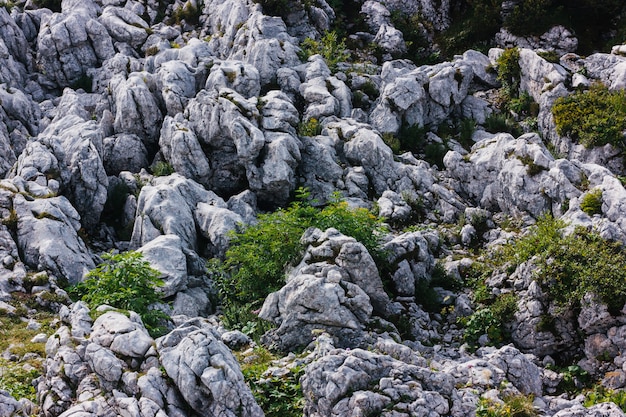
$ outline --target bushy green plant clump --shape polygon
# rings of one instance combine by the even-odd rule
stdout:
[[[602,191],[599,187],[591,191],[590,191],[584,195],[581,201],[580,206],[583,212],[591,216],[602,213]]]
[[[487,398],[480,398],[478,406],[476,410],[476,417],[534,417],[539,414],[533,405],[533,396],[528,397],[523,395],[506,396],[501,404]]]
[[[235,328],[245,331],[253,337],[260,336],[269,327],[266,322],[258,320],[253,311],[260,308],[263,301],[270,293],[278,290],[285,284],[285,271],[287,267],[297,261],[305,249],[299,240],[308,227],[316,227],[322,230],[332,227],[364,244],[379,266],[384,265],[385,257],[379,245],[379,238],[382,224],[370,211],[360,208],[352,209],[337,196],[323,209],[311,206],[307,201],[308,195],[307,191],[299,190],[299,199],[286,208],[258,216],[258,223],[247,227],[241,232],[233,234],[230,247],[226,252],[224,261],[214,259],[208,264],[209,273],[213,276],[222,299],[224,322]]]
[[[256,348],[254,353],[255,359],[251,361],[244,362],[241,367],[244,378],[249,386],[255,399],[264,412],[267,417],[297,417],[302,416],[304,404],[304,398],[300,383],[300,378],[304,373],[304,367],[292,367],[287,375],[279,377],[274,376],[264,377],[265,373],[275,358],[271,353],[262,348]]]
[[[167,317],[162,311],[149,308],[152,304],[160,302],[159,288],[164,284],[160,278],[160,272],[152,268],[148,262],[144,260],[140,252],[129,251],[119,254],[107,253],[102,256],[104,262],[88,273],[86,280],[69,289],[69,294],[76,300],[81,299],[92,309],[104,304],[120,309],[133,311],[139,314],[150,334],[154,337],[164,334],[166,329],[163,324]]]
[[[352,209],[337,196],[323,209],[313,207],[306,200],[309,194],[302,190],[298,200],[285,209],[280,209],[272,213],[258,215],[258,224],[246,227],[243,231],[234,234],[223,262],[213,262],[212,271],[217,273],[217,278],[220,291],[227,302],[236,302],[242,304],[261,301],[270,293],[280,289],[284,284],[285,267],[296,261],[304,249],[299,239],[308,227],[316,227],[322,230],[333,227],[345,235],[353,237],[364,245],[374,258],[382,262],[384,257],[379,245],[379,231],[382,227],[381,223],[370,211],[360,208]]]
[[[507,49],[503,52],[497,60],[497,70],[498,74],[497,79],[502,83],[502,87],[506,95],[510,98],[514,98],[518,97],[521,77],[521,69],[519,63],[520,56],[519,49],[515,47]]]
[[[303,121],[299,123],[297,131],[298,131],[298,135],[303,136],[308,136],[310,137],[320,135],[322,130],[322,126],[319,121],[315,118],[310,118],[309,120]]]
[[[506,269],[510,273],[522,263],[534,259],[536,277],[548,296],[563,309],[571,308],[579,305],[586,293],[593,293],[602,301],[606,303],[611,311],[619,311],[626,301],[626,271],[623,267],[626,263],[626,252],[622,246],[617,243],[606,241],[597,234],[578,227],[573,234],[566,235],[562,232],[567,224],[548,215],[538,219],[537,223],[527,234],[495,251],[488,262],[487,271]]]
[[[623,133],[626,129],[626,92],[622,90],[613,92],[609,91],[607,87],[597,82],[587,91],[579,91],[566,97],[557,99],[552,109],[557,130],[560,135],[570,135],[573,139],[577,140],[586,147],[599,146],[610,144],[622,149],[626,149],[626,143]]]
[[[488,296],[481,301],[481,306],[475,313],[468,317],[461,320],[465,327],[464,340],[470,347],[474,348],[478,347],[478,339],[484,334],[488,335],[490,344],[495,345],[500,345],[508,341],[510,336],[506,325],[512,320],[517,309],[517,297],[512,293],[506,293],[495,297]]]
[[[505,114],[499,113],[493,113],[486,119],[485,126],[485,130],[492,133],[509,133],[515,137],[520,136],[523,132],[519,124],[510,116]]]
[[[347,61],[349,57],[349,54],[346,50],[346,45],[343,39],[338,39],[337,33],[333,31],[330,31],[325,33],[323,37],[318,41],[311,38],[306,38],[300,45],[301,49],[300,58],[303,60],[307,60],[311,55],[319,54],[324,58],[331,71],[335,71],[338,63]]]
[[[595,385],[593,389],[586,393],[584,404],[585,407],[590,407],[594,405],[606,402],[613,402],[624,411],[626,411],[626,391],[622,390],[614,390],[608,389],[600,385]]]
[[[170,19],[169,24],[179,24],[184,20],[187,24],[196,25],[199,23],[199,18],[201,15],[201,10],[197,7],[191,3],[186,3],[183,7],[179,7],[173,12],[171,20]]]
[[[171,164],[167,163],[169,162],[160,161],[153,166],[152,171],[153,175],[158,177],[163,176],[167,176],[173,174],[175,171]]]
[[[555,23],[554,14],[561,12],[561,8],[555,7],[551,7],[555,0],[522,0],[516,4],[510,14],[508,14],[504,20],[504,26],[514,34],[523,36],[526,35],[541,35]],[[552,13],[546,13],[549,9]]]

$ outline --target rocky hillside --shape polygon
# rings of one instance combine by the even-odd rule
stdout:
[[[626,59],[624,1],[475,1],[175,0],[0,0],[0,369],[0,416],[180,416],[623,416],[626,409],[626,136]]]

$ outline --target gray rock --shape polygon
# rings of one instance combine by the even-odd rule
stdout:
[[[194,132],[189,129],[187,122],[180,113],[173,118],[167,115],[162,126],[159,143],[163,156],[172,166],[176,172],[201,184],[206,185],[210,183],[211,168],[207,159]]]
[[[80,216],[65,197],[56,197],[29,201],[20,195],[16,195],[13,202],[18,220],[17,233],[17,243],[26,264],[37,270],[48,270],[60,278],[64,278],[73,284],[82,281],[85,274],[95,266],[83,241],[77,233],[80,228]]]
[[[239,231],[241,225],[244,221],[242,217],[226,208],[218,207],[204,203],[199,203],[196,208],[195,213],[196,221],[203,236],[209,240],[209,247],[207,248],[212,255],[218,257],[223,257],[229,246],[232,232]]]
[[[84,121],[74,115],[68,115],[53,122],[42,134],[52,149],[59,160],[61,171],[59,180],[65,189],[64,193],[72,203],[80,215],[82,224],[88,229],[93,228],[98,223],[107,198],[108,181],[101,157],[104,136],[98,124],[93,121]],[[59,176],[58,172],[55,177]]]
[[[162,119],[162,115],[155,96],[151,90],[156,88],[152,75],[147,73],[132,73],[125,80],[118,76],[111,81],[111,88],[115,102],[115,119],[114,123],[115,133],[122,133],[135,134],[141,138],[149,151],[154,149],[158,138]]]
[[[108,137],[103,139],[103,151],[102,158],[104,167],[108,175],[117,175],[123,171],[129,171],[137,174],[141,169],[147,168],[149,164],[147,158],[148,156],[147,151],[140,137],[133,134],[121,134]]]
[[[366,293],[356,285],[341,279],[341,273],[336,269],[328,268],[326,277],[305,274],[293,275],[283,288],[267,297],[258,317],[277,323],[279,327],[266,333],[263,338],[264,342],[286,352],[305,346],[314,340],[314,331],[322,329],[330,334],[336,341],[336,345],[350,347],[359,346],[364,337],[365,325],[371,314],[372,308]]]
[[[186,288],[188,279],[187,272],[187,262],[185,254],[183,251],[183,242],[179,236],[172,234],[160,235],[136,250],[143,254],[144,259],[150,263],[150,266],[160,272],[164,284],[159,289],[162,293],[163,298],[169,297]]]
[[[509,381],[524,394],[528,395],[531,394],[539,397],[542,393],[542,378],[541,369],[526,356],[514,347],[509,345],[501,348],[492,353],[486,355],[487,360],[505,372],[507,380]]]
[[[174,116],[183,111],[187,104],[190,98],[194,97],[196,92],[196,77],[194,72],[185,62],[176,60],[165,62],[161,65],[157,73],[157,82],[167,110],[167,115]]]
[[[209,91],[212,90],[218,91],[224,88],[232,89],[247,99],[258,96],[261,90],[259,71],[254,66],[236,61],[225,61],[213,66],[206,82],[205,89]]]
[[[64,87],[72,85],[85,75],[88,69],[95,67],[115,54],[111,39],[105,27],[82,9],[76,9],[70,12],[50,14],[43,17],[37,41],[37,63],[53,87]]]
[[[97,318],[93,325],[90,340],[102,347],[105,347],[115,354],[127,358],[134,358],[143,359],[148,351],[155,342],[148,334],[146,329],[140,324],[129,319],[126,315],[116,312],[109,311]]]
[[[194,181],[184,178],[177,174],[166,177],[159,177],[152,180],[150,185],[144,186],[141,190],[137,206],[137,214],[130,246],[136,248],[144,245],[162,234],[175,234],[181,239],[183,248],[195,250],[197,245],[196,225],[194,215],[196,207],[199,202],[211,203],[218,206],[227,207],[222,199],[210,191],[206,190]]]
[[[89,343],[85,350],[85,357],[86,361],[94,372],[105,381],[112,383],[117,383],[121,377],[123,368],[123,364],[110,350],[106,349],[101,346],[94,343]]]
[[[99,22],[105,27],[113,40],[119,42],[129,43],[133,48],[137,49],[144,43],[148,36],[148,31],[149,27],[147,23],[129,9],[120,7],[109,6],[104,8],[99,18]]]
[[[253,416],[264,416],[263,411],[256,403],[249,389],[245,383],[237,362],[231,352],[222,342],[220,337],[214,329],[200,320],[196,319],[184,324],[156,342],[162,364],[169,377],[173,380],[185,400],[191,409],[200,414]]]
[[[191,318],[194,317],[206,317],[214,311],[213,306],[206,292],[203,288],[191,288],[177,293],[172,308],[172,316],[177,315],[183,315]]]
[[[578,40],[571,31],[562,26],[558,25],[551,28],[543,34],[538,36],[529,36],[523,37],[514,35],[505,28],[501,28],[499,32],[495,35],[495,40],[498,45],[503,48],[509,48],[516,47],[532,49],[538,49],[554,51],[560,55],[571,52],[575,52],[578,47]]]
[[[366,414],[376,414],[390,408],[395,415],[402,411],[411,415],[427,415],[432,416],[447,415],[450,411],[450,399],[454,390],[454,381],[447,375],[402,362],[385,355],[358,349],[347,351],[335,350],[308,366],[306,374],[302,378],[301,382],[306,401],[305,406],[305,416],[354,416]]]

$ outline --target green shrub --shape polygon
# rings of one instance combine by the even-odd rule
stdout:
[[[594,405],[606,402],[612,402],[619,406],[622,411],[626,411],[626,391],[622,390],[614,390],[608,389],[600,385],[595,385],[592,390],[586,393],[585,397],[584,406],[586,407],[590,407]]]
[[[514,34],[519,36],[534,35],[541,35],[551,27],[555,23],[554,14],[559,12],[552,8],[553,0],[523,0],[516,4],[511,13],[507,15],[503,22],[505,27]],[[550,13],[546,12],[550,9]]]
[[[69,289],[69,293],[74,300],[83,300],[92,309],[104,304],[120,309],[133,311],[139,314],[150,333],[154,337],[161,335],[165,332],[164,321],[167,317],[162,311],[149,308],[152,304],[161,302],[159,287],[164,284],[160,279],[160,272],[152,268],[148,262],[142,259],[142,253],[130,251],[118,254],[107,253],[102,256],[104,262],[88,273],[84,281]]]
[[[23,364],[12,362],[4,359],[0,359],[0,390],[7,390],[11,396],[17,399],[26,398],[36,403],[37,392],[33,384],[33,380],[40,376],[40,371],[35,369],[27,370],[23,367]]]
[[[521,69],[519,63],[520,56],[518,48],[509,48],[504,51],[497,60],[497,70],[498,74],[497,79],[502,83],[502,87],[507,97],[512,98],[518,97],[521,77]]]
[[[320,135],[322,130],[322,126],[316,118],[310,118],[309,120],[303,121],[299,123],[297,131],[298,131],[298,135],[303,136],[308,136],[310,137]]]
[[[611,92],[602,84],[596,83],[587,91],[578,91],[568,96],[557,99],[552,109],[557,130],[560,135],[570,135],[573,139],[577,140],[586,147],[599,146],[611,144],[623,150],[626,150],[626,145],[623,132],[626,128],[626,92],[622,90]]]
[[[158,161],[152,168],[152,171],[153,175],[158,177],[163,176],[167,176],[173,174],[175,171],[171,164],[167,162],[162,161]]]
[[[300,58],[306,61],[311,55],[319,54],[324,58],[328,66],[333,73],[335,71],[338,63],[348,61],[349,55],[346,49],[345,40],[339,40],[335,31],[325,32],[323,37],[318,41],[311,38],[306,38],[300,45],[301,49]]]
[[[517,309],[517,297],[512,293],[506,293],[498,296],[492,301],[488,298],[484,301],[483,306],[470,316],[461,320],[461,323],[465,325],[464,340],[470,347],[474,348],[478,347],[478,341],[481,335],[486,334],[489,338],[489,342],[493,345],[500,345],[508,341],[510,336],[507,326],[512,320]]]
[[[510,116],[505,114],[499,113],[493,113],[486,119],[484,127],[487,131],[493,133],[509,133],[515,137],[519,137],[523,132],[519,124]]]
[[[533,405],[533,397],[531,396],[517,395],[505,396],[502,403],[498,403],[488,398],[481,397],[476,412],[476,417],[534,417],[539,414]]]
[[[591,216],[602,213],[602,190],[598,188],[593,190],[586,193],[582,198],[580,205],[582,211]]]
[[[277,359],[270,352],[263,348],[255,348],[253,355],[253,360],[243,360],[241,367],[244,378],[257,402],[267,417],[298,417],[303,415],[304,398],[300,383],[300,379],[304,372],[304,366],[297,366],[289,369],[289,373],[280,377],[264,375],[271,365],[273,360]]]
[[[183,20],[188,24],[193,25],[197,25],[199,22],[199,18],[201,15],[201,10],[192,3],[188,2],[183,6],[178,8],[172,13],[172,17],[167,24],[180,24]]]
[[[623,266],[626,262],[626,252],[622,246],[617,243],[606,241],[597,234],[578,227],[573,233],[566,235],[562,234],[566,224],[560,220],[556,220],[551,216],[547,215],[540,218],[532,229],[525,235],[505,245],[491,254],[486,271],[500,270],[505,269],[510,273],[518,266],[534,257],[535,275],[549,297],[563,310],[579,306],[586,292],[593,293],[602,301],[606,303],[611,311],[615,312],[620,310],[626,302],[626,270]]]
[[[210,272],[214,275],[224,303],[242,306],[248,304],[250,308],[257,308],[267,295],[281,288],[285,282],[285,269],[291,264],[297,261],[304,249],[299,239],[308,227],[316,227],[324,230],[333,226],[344,234],[353,237],[365,246],[379,264],[385,259],[379,245],[381,222],[369,211],[361,208],[351,209],[347,204],[336,197],[323,209],[314,207],[304,200],[309,196],[306,192],[301,191],[298,201],[293,203],[286,209],[280,209],[272,213],[259,215],[257,224],[248,226],[243,231],[233,234],[230,247],[227,251],[223,262],[213,261],[210,266]]]

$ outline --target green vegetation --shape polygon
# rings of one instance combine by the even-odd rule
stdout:
[[[315,118],[311,118],[307,120],[300,122],[297,129],[298,135],[303,136],[311,136],[309,137],[320,135],[322,130],[322,126],[319,121]]]
[[[511,48],[505,50],[497,60],[497,70],[498,74],[497,78],[502,84],[502,88],[506,96],[510,98],[514,98],[518,97],[520,84],[521,70],[519,63],[519,59],[520,57],[518,48]]]
[[[612,402],[619,406],[623,411],[626,411],[626,391],[622,390],[614,390],[608,389],[600,385],[596,385],[593,389],[586,393],[584,404],[585,407],[590,407],[596,404],[607,402]]]
[[[613,311],[619,311],[626,301],[626,271],[623,267],[626,263],[626,252],[621,245],[603,239],[595,233],[579,228],[569,235],[564,234],[565,223],[545,214],[526,234],[491,253],[482,265],[483,279],[496,270],[512,273],[520,264],[533,259],[536,278],[548,296],[563,310],[581,305],[585,293],[593,293]]]
[[[253,395],[267,417],[298,417],[303,415],[304,399],[299,380],[304,373],[304,366],[289,368],[289,373],[281,376],[269,376],[265,375],[272,363],[277,358],[264,348],[255,348],[253,354],[247,358],[240,358],[241,368],[245,380],[250,387]]]
[[[626,92],[622,90],[613,92],[609,91],[607,87],[597,82],[587,91],[578,91],[568,96],[557,99],[552,109],[558,133],[562,135],[570,135],[573,139],[577,140],[586,147],[600,146],[611,144],[626,151],[626,143],[623,133],[626,128]]]
[[[506,326],[512,320],[517,309],[517,297],[512,293],[505,293],[495,297],[490,297],[485,298],[480,302],[481,308],[477,309],[475,313],[468,317],[461,320],[461,324],[465,326],[464,340],[472,348],[477,348],[479,338],[484,334],[488,335],[490,344],[495,345],[500,345],[506,343],[510,336]],[[482,294],[487,295],[485,287]]]
[[[591,216],[602,213],[602,191],[599,187],[586,193],[582,198],[580,205],[582,211]]]
[[[26,398],[36,403],[36,390],[33,384],[33,380],[40,376],[41,372],[39,369],[26,367],[22,364],[9,361],[4,359],[0,359],[0,390],[4,390],[8,391],[10,395],[17,399]]]
[[[233,235],[230,247],[226,253],[224,261],[214,260],[209,264],[209,271],[213,275],[223,300],[225,319],[232,323],[254,321],[254,315],[246,312],[258,309],[266,296],[282,287],[285,281],[285,269],[298,260],[304,249],[299,239],[308,227],[316,227],[322,230],[334,227],[344,234],[353,237],[364,245],[379,265],[383,265],[385,257],[379,246],[379,239],[382,223],[370,211],[361,208],[353,209],[336,194],[329,204],[322,209],[314,207],[307,202],[308,194],[305,190],[299,189],[298,199],[287,208],[258,216],[258,222]],[[231,317],[235,313],[239,317]]]
[[[339,40],[337,33],[333,31],[325,33],[323,37],[318,41],[311,38],[306,38],[300,45],[301,49],[300,58],[305,62],[311,55],[319,54],[324,58],[328,66],[333,73],[335,71],[338,63],[347,61],[349,57],[349,54],[346,50],[346,45],[344,39]]]
[[[533,404],[533,398],[531,395],[530,397],[522,395],[515,395],[505,397],[502,403],[499,403],[487,398],[481,397],[476,412],[476,417],[534,417],[539,415]]]
[[[153,337],[157,337],[165,333],[164,321],[168,318],[162,311],[150,308],[152,304],[162,302],[158,289],[163,284],[160,278],[160,272],[150,267],[149,263],[142,258],[142,253],[131,251],[118,254],[108,253],[102,255],[104,261],[88,274],[84,281],[69,289],[69,293],[74,300],[83,300],[92,309],[104,304],[120,309],[134,311],[140,315],[147,329]]]
[[[163,176],[167,176],[173,174],[175,171],[171,164],[167,162],[162,161],[158,161],[152,168],[152,171],[153,175],[158,177]]]
[[[184,6],[178,8],[172,13],[172,17],[168,22],[168,24],[179,24],[183,21],[190,25],[195,25],[199,24],[199,19],[202,11],[191,2],[187,2]]]

